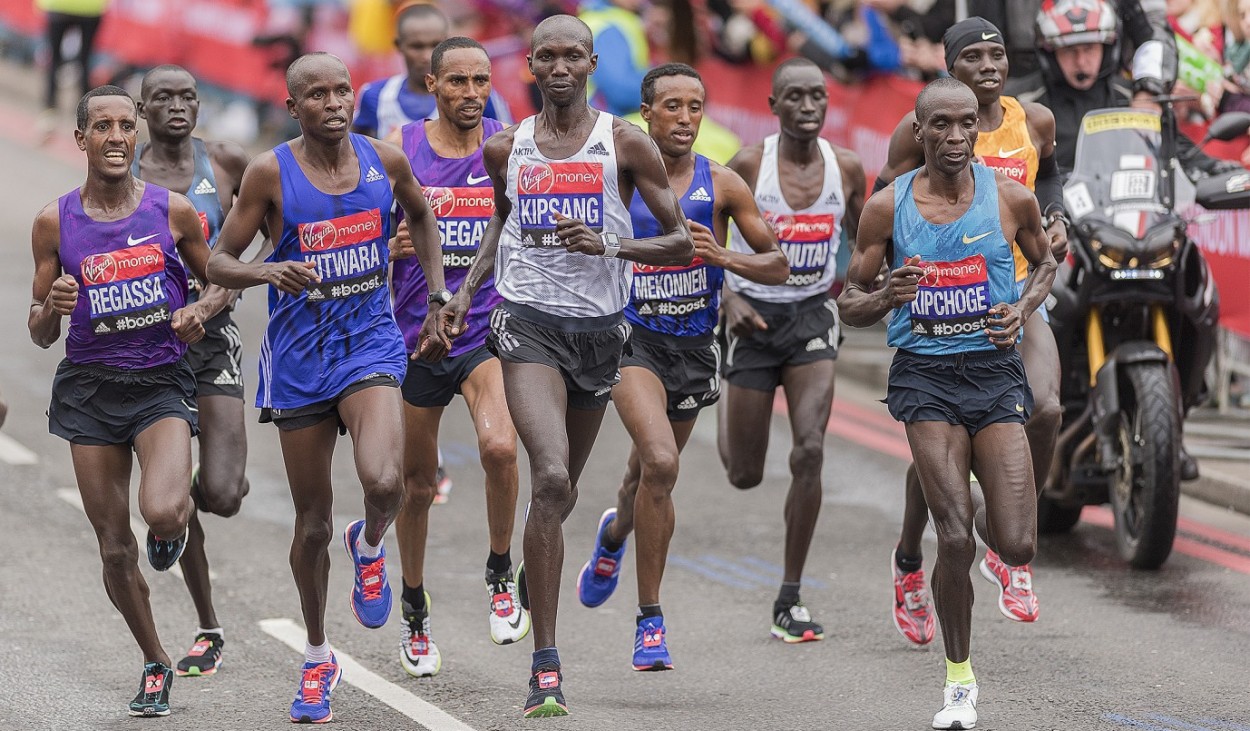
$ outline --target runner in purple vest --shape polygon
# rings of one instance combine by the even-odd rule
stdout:
[[[478,436],[479,455],[484,472],[490,545],[485,574],[490,631],[493,642],[502,646],[522,639],[530,631],[530,615],[521,605],[510,554],[518,486],[516,435],[505,400],[501,365],[486,347],[490,313],[502,300],[490,277],[474,295],[465,333],[456,339],[448,357],[434,364],[411,358],[402,387],[405,403],[405,484],[407,498],[395,524],[403,566],[403,618],[408,627],[401,645],[401,666],[416,677],[435,675],[441,668],[441,654],[430,636],[430,603],[423,582],[429,510],[437,493],[438,432],[443,410],[457,393],[463,395]],[[427,84],[437,100],[437,118],[405,124],[387,139],[402,146],[438,220],[447,287],[458,288],[463,282],[494,210],[493,188],[482,162],[482,145],[504,125],[482,115],[491,91],[491,61],[479,42],[462,36],[445,39],[434,49]],[[451,298],[447,290],[432,290],[418,266],[409,259],[395,262],[392,273],[395,313],[410,353],[416,354],[420,330],[431,303]],[[397,239],[407,241],[407,222],[400,222]]]
[[[45,349],[60,339],[62,317],[70,316],[65,358],[57,368],[48,415],[50,432],[68,440],[83,506],[98,538],[107,594],[126,621],[143,654],[144,668],[139,691],[128,708],[134,716],[168,716],[173,663],[159,641],[148,598],[148,587],[137,566],[137,545],[130,526],[129,497],[133,447],[140,465],[139,510],[148,527],[147,556],[153,567],[163,572],[175,564],[184,548],[190,514],[191,438],[197,431],[194,376],[184,357],[188,345],[204,337],[203,323],[211,314],[202,303],[187,305],[187,272],[204,279],[208,252],[197,211],[184,196],[136,179],[131,172],[137,132],[137,106],[122,88],[107,85],[88,92],[78,104],[75,138],[89,162],[86,183],[45,207],[35,219],[32,237],[35,269],[28,325],[33,342]]]

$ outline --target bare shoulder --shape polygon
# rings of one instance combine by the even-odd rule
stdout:
[[[231,141],[219,140],[210,140],[205,142],[210,158],[224,168],[241,176],[251,158],[241,145]]]
[[[485,165],[488,170],[500,170],[505,166],[513,148],[516,133],[519,128],[519,124],[515,124],[494,134],[484,141],[482,150]]]
[[[32,230],[32,236],[37,240],[43,239],[50,236],[59,237],[60,218],[59,199],[56,199],[44,206],[35,217]],[[54,239],[52,243],[60,243]]]
[[[1034,192],[1022,184],[995,170],[994,173],[997,189],[1001,200],[1017,217],[1017,221],[1024,222],[1030,211],[1037,213],[1038,209],[1037,199]]]
[[[365,136],[379,156],[384,165],[388,166],[402,162],[406,163],[407,159],[402,150],[396,145],[388,141]]]
[[[881,190],[868,198],[864,205],[861,217],[861,234],[866,223],[870,221],[876,223],[882,220],[888,221],[892,229],[895,206],[895,199],[896,191],[895,184],[892,182]]]
[[[757,178],[763,155],[763,143],[756,143],[740,149],[728,163],[728,167],[742,177],[748,185],[752,187]]]
[[[718,193],[729,194],[735,194],[740,193],[751,194],[750,188],[739,174],[733,169],[712,160],[708,159],[709,168],[713,183]]]
[[[625,166],[638,159],[631,156],[640,153],[645,154],[647,150],[654,147],[654,143],[647,132],[637,125],[619,117],[613,117],[613,138],[617,149],[618,157]]]
[[[169,208],[171,220],[175,221],[180,219],[189,220],[188,217],[194,218],[198,225],[199,218],[197,210],[189,199],[183,194],[173,191],[169,191]]]
[[[1055,127],[1055,119],[1052,111],[1048,108],[1036,102],[1024,102],[1022,104],[1028,125],[1033,129],[1044,132],[1048,131],[1053,135]]]
[[[839,166],[844,172],[858,172],[859,175],[863,176],[863,167],[861,157],[855,151],[835,145],[829,144],[833,150]]]

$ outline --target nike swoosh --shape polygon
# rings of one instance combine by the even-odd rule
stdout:
[[[467,176],[466,181],[469,185],[476,185],[489,179],[489,176],[476,177],[471,174]]]
[[[1010,151],[1005,151],[1000,147],[998,156],[1002,158],[1007,158],[1026,149],[1027,146],[1023,146]]]
[[[132,238],[134,237],[128,235],[127,244],[129,246],[134,246],[144,242],[150,239],[154,238],[160,234],[153,234],[138,239]]]
[[[981,37],[983,41],[987,41],[994,38],[999,34],[996,33],[981,33]]]
[[[963,235],[963,244],[970,244],[975,242],[987,236],[993,232],[987,232],[974,237],[970,237],[966,234]]]
[[[1017,412],[1023,413],[1024,412],[1024,408],[1021,404],[1017,404],[1015,407]]]
[[[510,627],[514,630],[518,629],[520,624],[522,620],[522,616],[520,611],[516,611],[516,621],[514,622],[509,621],[508,623]]]

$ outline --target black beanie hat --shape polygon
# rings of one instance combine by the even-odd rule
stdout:
[[[948,70],[952,68],[955,61],[959,55],[966,47],[975,43],[986,42],[992,42],[1006,46],[1001,31],[993,24],[983,18],[975,16],[966,19],[948,28],[943,37],[946,65]]]

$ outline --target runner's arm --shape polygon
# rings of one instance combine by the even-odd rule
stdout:
[[[855,241],[864,205],[866,189],[866,180],[861,160],[857,154],[845,148],[834,147],[843,181],[843,193],[846,198],[842,229],[846,232],[849,243],[853,246]]]
[[[614,127],[614,137],[617,147],[618,159],[633,182],[637,192],[663,231],[662,235],[643,239],[620,239],[620,258],[644,264],[657,265],[687,265],[693,260],[694,247],[690,231],[677,195],[671,189],[661,155],[653,140],[637,126],[619,120]],[[604,249],[602,242],[597,242],[599,255]]]
[[[1049,293],[1057,270],[1057,264],[1052,253],[1048,236],[1043,229],[1041,215],[1035,196],[1022,185],[996,173],[1001,199],[1001,206],[1007,206],[1010,219],[1016,223],[1016,234],[1014,240],[1030,265],[1031,271],[1024,284],[1022,294],[1015,306],[1020,312],[1022,324],[1042,304]]]
[[[210,153],[218,164],[230,175],[231,208],[239,195],[243,176],[251,160],[247,152],[237,143],[226,141],[210,142]],[[214,284],[206,284],[200,299],[214,299],[224,293],[225,299],[224,305],[221,309],[233,308],[241,294],[241,290],[234,289],[230,290],[222,288]],[[263,237],[259,249],[249,262],[263,262],[273,250],[267,219],[261,225],[260,232]]]
[[[704,237],[695,232],[696,253],[709,263],[755,282],[768,285],[778,285],[785,282],[789,274],[788,260],[778,245],[774,230],[762,217],[750,189],[740,176],[731,169],[712,163],[712,174],[717,200],[723,207],[716,223],[731,218],[754,253],[750,254],[731,250],[713,238],[709,246]]]
[[[1057,260],[1066,257],[1068,245],[1068,221],[1063,198],[1063,179],[1054,156],[1055,150],[1055,120],[1052,112],[1041,104],[1030,103],[1025,105],[1026,117],[1038,151],[1039,163],[1035,183],[1035,194],[1041,210],[1051,249]]]
[[[873,193],[879,192],[900,175],[920,167],[924,162],[923,148],[915,138],[914,124],[916,118],[914,111],[904,116],[900,121],[891,136],[889,144],[886,163],[878,173],[873,188]]]
[[[846,276],[846,286],[838,299],[839,314],[843,322],[852,327],[867,327],[877,322],[891,310],[916,298],[918,278],[923,272],[912,260],[891,273],[885,286],[873,292],[873,286],[884,264],[893,232],[894,202],[894,190],[892,185],[868,200],[863,209],[855,246]]]
[[[415,253],[431,292],[443,289],[445,284],[441,244],[435,216],[430,208],[420,185],[414,177],[410,162],[400,149],[386,142],[374,141],[374,146],[379,155],[394,186],[394,198],[404,211]]]
[[[73,276],[63,273],[59,257],[60,222],[58,202],[53,202],[43,209],[35,219],[32,234],[32,247],[35,265],[32,287],[32,301],[28,317],[28,326],[33,343],[42,348],[48,348],[60,338],[61,318],[73,311],[78,296],[78,284]]]

